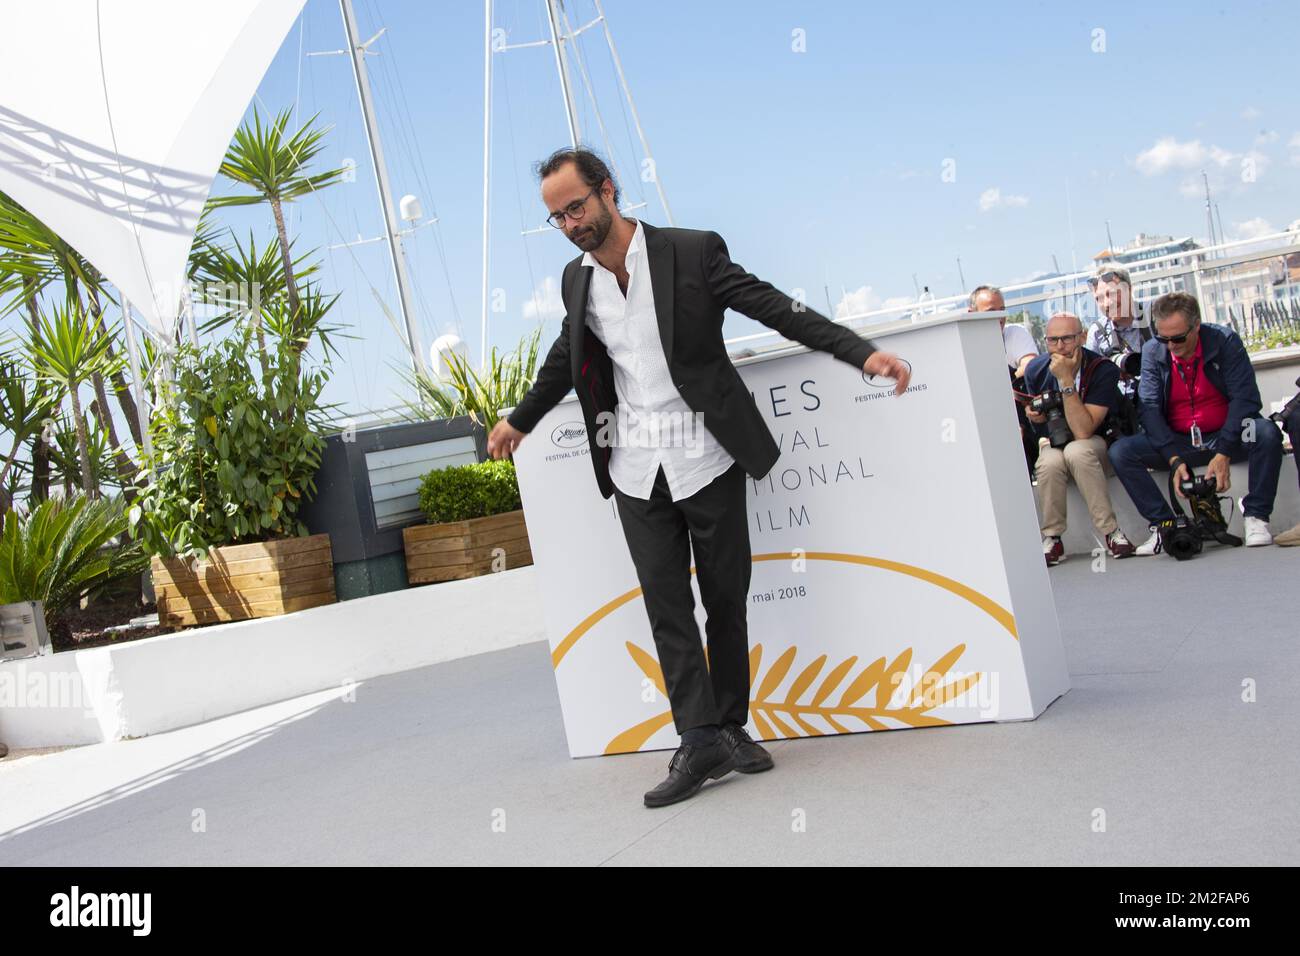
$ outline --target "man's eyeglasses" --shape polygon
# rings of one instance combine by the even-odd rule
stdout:
[[[599,190],[601,186],[597,186],[588,193],[583,199],[572,202],[559,212],[553,213],[547,217],[547,222],[557,229],[563,228],[566,218],[573,221],[579,221],[585,216],[587,200]]]
[[[1074,333],[1074,334],[1055,336],[1046,336],[1045,341],[1050,345],[1065,345],[1077,339],[1081,333]]]
[[[1158,334],[1154,334],[1154,338],[1159,342],[1163,344],[1181,344],[1186,341],[1188,337],[1192,334],[1193,329],[1189,329],[1182,334],[1171,336],[1166,336]]]

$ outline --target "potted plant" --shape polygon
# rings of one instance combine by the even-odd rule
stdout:
[[[150,561],[139,543],[126,537],[127,518],[124,502],[120,497],[91,497],[75,490],[66,496],[49,498],[25,507],[9,510],[0,522],[0,605],[33,600],[43,602],[47,628],[55,651],[74,647],[69,618],[77,616],[81,596],[137,578]]]
[[[309,535],[297,512],[315,491],[314,477],[324,444],[324,415],[319,399],[326,380],[325,371],[303,368],[297,340],[273,336],[261,353],[253,327],[241,321],[230,336],[198,348],[181,344],[174,357],[175,379],[149,423],[153,446],[148,477],[129,513],[132,534],[142,538],[151,555],[160,625],[175,626],[270,616],[335,602],[332,553],[328,534]]]
[[[323,296],[308,279],[318,268],[292,256],[282,205],[342,180],[344,169],[310,173],[309,164],[322,149],[324,132],[311,123],[290,134],[288,110],[266,126],[257,112],[237,132],[221,167],[222,175],[245,191],[211,198],[205,211],[235,205],[269,204],[276,229],[276,246],[259,254],[251,235],[247,246],[223,247],[214,228],[200,228],[189,262],[190,279],[205,290],[200,301],[219,310],[200,331],[231,330],[196,347],[181,342],[166,358],[173,374],[160,380],[157,406],[148,427],[153,445],[136,502],[129,512],[130,526],[150,550],[160,624],[172,626],[271,616],[336,601],[331,544],[328,534],[311,535],[298,512],[313,495],[328,426],[321,396],[330,369],[331,327],[323,321],[337,297]],[[309,362],[309,346],[318,342],[325,352],[320,362]]]
[[[506,459],[436,469],[423,476],[420,489],[420,507],[430,523],[406,527],[403,532],[408,578],[411,585],[459,579],[533,564],[513,461]]]

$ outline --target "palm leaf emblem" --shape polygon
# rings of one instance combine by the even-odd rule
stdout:
[[[750,649],[751,698],[750,713],[762,739],[771,740],[781,737],[820,736],[828,733],[809,718],[820,718],[837,733],[891,729],[881,718],[891,719],[912,727],[948,725],[952,723],[928,712],[973,688],[983,676],[980,671],[948,680],[948,673],[967,647],[959,642],[925,670],[904,700],[890,706],[913,658],[913,648],[906,648],[891,661],[880,656],[848,679],[858,662],[857,655],[846,658],[821,677],[828,658],[823,653],[800,671],[781,700],[774,694],[793,669],[799,648],[792,645],[774,660],[754,688],[764,658],[761,643]],[[651,736],[673,721],[670,709],[621,732],[604,748],[607,754],[639,750]],[[634,662],[666,699],[667,691],[661,668],[653,655],[630,641],[625,645]],[[831,699],[842,686],[838,700]]]

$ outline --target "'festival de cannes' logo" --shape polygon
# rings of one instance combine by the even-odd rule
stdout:
[[[891,389],[895,387],[896,383],[894,379],[887,377],[866,373],[864,369],[862,373],[863,380],[869,386],[874,388]],[[911,363],[904,359],[902,362],[907,368],[909,375],[912,371]]]
[[[586,429],[584,423],[575,421],[561,424],[554,429],[551,436],[553,444],[561,448],[574,448],[586,442]]]

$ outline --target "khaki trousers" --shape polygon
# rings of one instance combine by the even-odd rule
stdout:
[[[1108,492],[1108,478],[1115,474],[1109,459],[1107,444],[1101,436],[1095,435],[1085,440],[1074,440],[1062,449],[1051,448],[1048,438],[1041,438],[1036,470],[1042,516],[1042,535],[1059,537],[1065,533],[1067,513],[1066,495],[1068,479],[1073,479],[1089,509],[1094,527],[1104,535],[1108,535],[1119,527]]]

